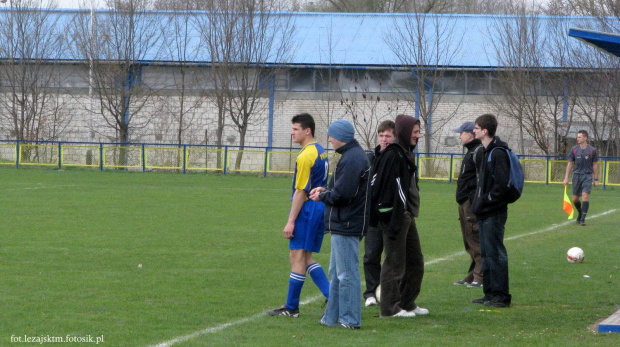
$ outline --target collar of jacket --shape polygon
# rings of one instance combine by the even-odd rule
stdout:
[[[399,143],[398,139],[394,139],[396,140],[390,144],[387,145],[389,146],[387,147],[396,145],[396,146],[400,147],[400,148],[404,153],[411,154],[413,153],[416,147],[416,145],[412,146],[403,146],[403,145]]]
[[[381,151],[381,146],[379,145],[377,145],[374,150],[374,155],[375,157],[379,156],[379,155]]]
[[[352,141],[348,142],[334,151],[338,152],[337,153],[341,154],[345,152],[349,149],[356,146],[359,146],[358,140],[354,139]]]
[[[477,139],[473,139],[473,140],[463,146],[465,147],[469,150],[471,150],[477,147],[481,144],[481,141]]]
[[[415,148],[415,146],[409,147],[411,148],[411,152],[409,152],[402,146],[396,141],[392,142],[394,143],[388,144],[388,145],[384,151],[388,150],[389,149],[397,151],[400,154],[404,157],[408,165],[412,170],[416,170],[418,168],[417,167],[411,157]]]
[[[495,136],[493,139],[485,149],[484,152],[488,152],[494,148],[496,147],[500,147],[509,148],[506,142],[502,141],[498,136]]]

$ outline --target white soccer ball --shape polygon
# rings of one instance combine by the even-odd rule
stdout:
[[[375,291],[375,298],[378,304],[379,302],[380,304],[381,287],[381,285],[378,285]]]
[[[574,247],[569,249],[566,255],[567,260],[572,263],[581,263],[585,257],[585,253],[584,252],[581,248],[578,247]]]

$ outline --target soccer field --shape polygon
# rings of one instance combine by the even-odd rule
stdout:
[[[481,289],[455,286],[451,283],[463,277],[469,264],[461,238],[454,195],[455,184],[421,181],[421,215],[418,226],[427,267],[418,304],[430,310],[430,315],[408,319],[380,319],[378,307],[363,308],[362,330],[354,331],[327,328],[317,324],[322,312],[320,292],[309,279],[304,286],[300,318],[264,316],[263,312],[285,303],[289,275],[288,242],[281,236],[290,204],[291,179],[286,177],[261,178],[248,176],[76,170],[60,171],[37,168],[0,168],[0,204],[3,210],[0,236],[0,346],[17,345],[17,339],[34,338],[103,338],[102,346],[149,346],[169,343],[174,346],[287,345],[391,346],[402,345],[620,346],[620,334],[596,334],[589,327],[620,309],[620,189],[594,189],[586,228],[567,220],[562,210],[563,186],[526,185],[523,198],[510,206],[506,233],[513,307],[506,309],[488,309],[468,302],[483,295]],[[569,264],[564,255],[572,246],[581,246],[587,256],[582,264]],[[327,270],[330,246],[328,236],[317,259]]]

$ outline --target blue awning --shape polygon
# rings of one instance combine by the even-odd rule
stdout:
[[[602,32],[577,28],[570,28],[568,34],[570,37],[574,37],[595,47],[601,50],[605,51],[614,55],[620,57],[620,34],[615,34]]]

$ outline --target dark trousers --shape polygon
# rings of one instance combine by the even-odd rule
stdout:
[[[365,252],[363,259],[366,286],[366,290],[363,294],[364,298],[374,297],[376,288],[380,284],[381,264],[381,257],[383,250],[383,230],[378,226],[369,228],[365,236],[364,247]]]
[[[493,299],[508,304],[512,301],[509,292],[508,258],[506,249],[504,245],[504,239],[505,225],[507,218],[507,211],[503,211],[495,214],[483,219],[478,219],[481,247],[483,282],[483,289],[486,299],[491,300]]]
[[[409,213],[405,212],[400,231],[395,240],[391,240],[385,236],[383,240],[385,248],[385,257],[381,272],[381,286],[380,311],[382,316],[391,316],[397,313],[401,310],[411,311],[417,307],[415,301],[419,295],[424,273],[424,261],[421,249],[420,241],[415,221]]]
[[[465,249],[470,256],[471,260],[467,275],[462,279],[468,283],[475,282],[482,283],[482,263],[480,249],[479,229],[476,217],[471,211],[471,202],[469,200],[458,206],[459,218]]]

